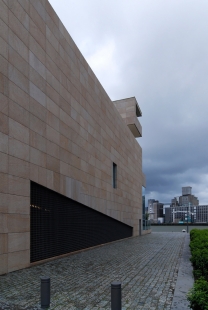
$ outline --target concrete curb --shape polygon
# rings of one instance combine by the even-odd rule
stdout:
[[[181,260],[179,268],[178,276],[174,293],[171,310],[185,310],[190,309],[189,304],[187,300],[187,295],[188,291],[192,288],[194,283],[193,272],[192,263],[191,265],[190,259],[191,255],[189,246],[190,240],[190,234],[186,232]]]

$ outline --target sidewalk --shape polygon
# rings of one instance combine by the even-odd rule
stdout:
[[[186,296],[189,290],[193,287],[194,283],[193,273],[192,271],[193,269],[190,260],[191,255],[189,246],[190,240],[190,234],[186,234],[186,236],[183,249],[183,253],[181,259],[175,290],[171,310],[185,310],[190,309],[188,305],[188,302]]]
[[[178,273],[181,269],[180,265],[182,254],[184,249],[183,244],[188,242],[186,234],[170,232],[171,233],[153,233],[145,236],[132,238],[106,245],[30,268],[14,272],[0,277],[0,309],[16,310],[25,309],[35,310],[40,309],[40,276],[50,276],[51,280],[51,305],[50,309],[93,310],[110,309],[110,284],[114,281],[122,281],[122,310],[131,310],[148,309],[152,310],[171,309]],[[183,293],[179,286],[178,292]],[[175,294],[174,303],[177,301]]]

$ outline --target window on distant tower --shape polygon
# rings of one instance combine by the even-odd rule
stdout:
[[[113,165],[113,188],[117,188],[117,166],[114,162]]]

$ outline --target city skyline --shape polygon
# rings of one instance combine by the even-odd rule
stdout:
[[[112,100],[116,100],[132,96],[136,97],[143,113],[141,124],[143,128],[143,136],[139,141],[143,150],[143,170],[147,179],[146,200],[153,198],[166,202],[179,193],[182,186],[193,186],[195,195],[199,198],[201,204],[208,204],[208,166],[207,162],[208,150],[206,143],[208,128],[207,116],[208,108],[208,93],[207,89],[208,77],[207,73],[208,69],[207,55],[208,49],[208,34],[204,30],[208,25],[208,3],[204,1],[192,2],[187,0],[181,1],[156,1],[151,0],[126,2],[122,1],[98,1],[92,0],[87,2],[83,0],[73,1],[61,1],[50,0],[50,2],[68,30],[81,51]]]
[[[148,206],[148,201],[151,200],[158,201],[159,203],[166,204],[170,203],[170,205],[176,202],[179,205],[183,205],[183,204],[180,200],[181,197],[184,196],[188,195],[192,196],[198,200],[198,203],[192,205],[199,205],[200,203],[199,197],[196,197],[195,192],[194,194],[194,190],[192,193],[192,187],[188,186],[186,186],[181,188],[181,193],[179,195],[175,195],[175,196],[166,201],[159,201],[159,199],[156,199],[153,197],[149,199],[148,200],[146,205]]]

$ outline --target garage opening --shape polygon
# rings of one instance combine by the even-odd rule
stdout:
[[[31,263],[53,257],[98,245],[129,237],[132,236],[133,228],[112,218],[75,201],[34,182],[31,182],[30,215],[31,226],[30,259]]]

